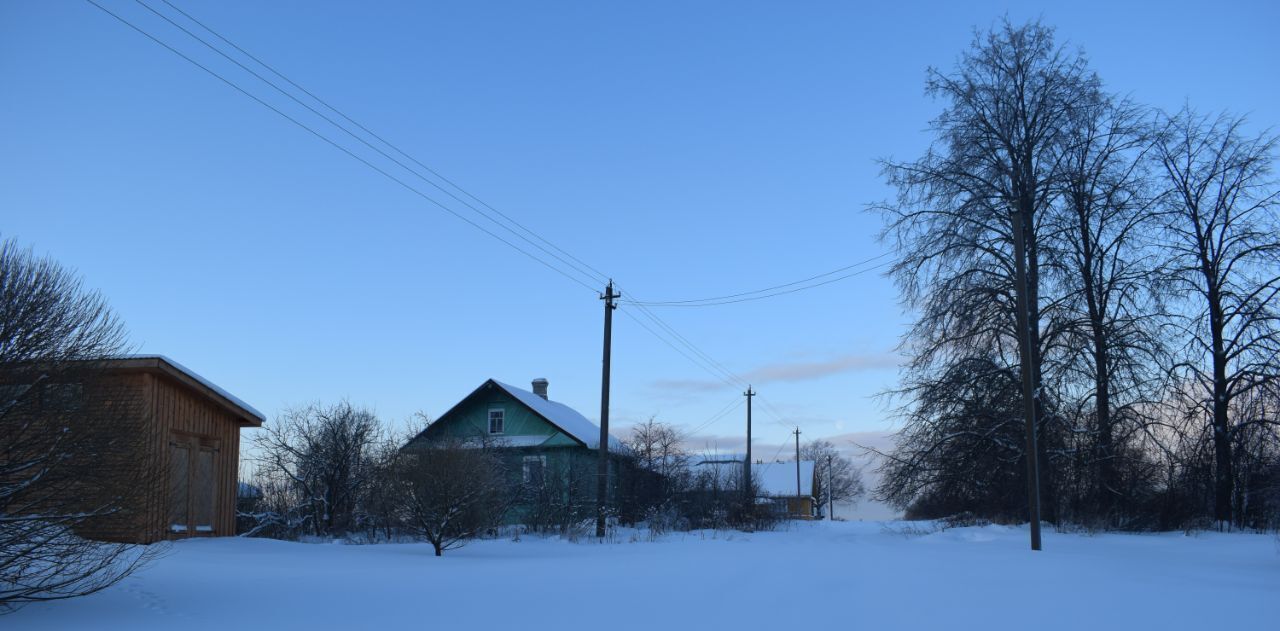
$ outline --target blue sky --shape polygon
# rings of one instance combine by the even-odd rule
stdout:
[[[889,196],[875,159],[917,157],[929,141],[924,127],[941,106],[922,95],[926,66],[950,67],[978,27],[1039,17],[1085,53],[1110,87],[1151,105],[1248,112],[1258,128],[1280,123],[1275,67],[1280,58],[1280,11],[1274,3],[685,3],[277,3],[172,1],[477,196],[618,281],[628,298],[671,300],[729,294],[796,280],[878,255],[879,219],[863,207]],[[0,4],[0,232],[78,269],[120,311],[139,351],[173,356],[271,415],[289,405],[348,398],[397,423],[418,410],[437,416],[489,376],[518,386],[546,376],[553,397],[598,418],[602,305],[589,290],[549,271],[361,165],[84,2],[16,1]],[[894,347],[907,321],[891,282],[872,272],[818,289],[768,300],[705,308],[654,310],[674,329],[758,389],[757,446],[782,444],[792,423],[810,437],[884,431],[892,426],[874,395],[896,381]],[[615,321],[612,418],[620,426],[653,416],[693,429],[741,396],[637,326],[634,307],[622,306]],[[370,153],[131,1],[100,0],[113,11],[357,151]],[[697,441],[739,449],[742,412],[701,428]]]

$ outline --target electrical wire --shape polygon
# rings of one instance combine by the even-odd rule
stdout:
[[[293,80],[272,66],[243,48],[168,0],[161,0],[166,5],[272,73],[378,141],[476,202],[594,273],[597,279],[604,283],[609,279],[608,275],[563,249],[513,218],[494,207],[392,143]]]
[[[704,422],[700,424],[693,429],[688,431],[689,436],[696,434],[725,416],[743,406],[745,402],[741,397],[731,403]]]
[[[474,212],[515,235],[584,277],[593,280],[608,279],[605,274],[476,196],[401,149],[169,1],[161,0],[166,5],[378,141],[425,171],[574,262],[567,261],[472,205],[336,121],[313,108],[282,87],[258,73],[141,0],[134,0],[140,5],[332,125]],[[797,281],[753,291],[701,299],[674,301],[621,301],[638,308],[638,312],[664,332],[656,330],[637,318],[631,318],[649,333],[687,359],[730,387],[743,387],[746,382],[647,308],[651,306],[708,306],[768,298],[825,285],[883,266],[877,266],[812,285],[779,291],[873,262],[889,255],[885,253],[857,263]],[[188,62],[366,166],[482,232],[594,293],[597,289],[575,276],[484,227],[252,93],[243,87],[93,0],[85,1]],[[741,405],[740,400],[693,430],[698,431]],[[762,399],[778,424],[785,427],[780,414],[772,405]]]
[[[563,264],[593,281],[606,282],[608,277],[597,272],[595,277],[571,261],[560,256],[486,213],[359,135],[303,101],[292,93],[245,65],[205,39],[192,32],[142,0],[134,0],[138,4],[203,45],[234,64],[312,113],[447,196]],[[223,41],[263,66],[343,118],[438,178],[443,179],[438,173],[415,158],[369,131],[362,125],[250,54],[240,47],[180,9],[167,0],[162,0],[166,4]],[[563,252],[544,238],[498,211],[498,214],[540,240]],[[474,198],[464,190],[450,182],[453,187]]]
[[[553,271],[586,288],[594,294],[597,290],[588,284],[516,245],[480,225],[406,182],[374,164],[340,144],[250,92],[239,85],[151,34],[145,30],[103,6],[94,0],[84,0],[87,2],[181,58],[223,82],[229,86],[366,166],[426,200],[443,210]]]
[[[865,265],[890,256],[893,252],[885,252],[876,256],[827,272],[796,281],[750,291],[733,294],[697,299],[658,301],[649,301],[644,303],[649,306],[672,306],[682,304],[697,303],[713,301],[719,301],[777,290],[805,283]]]
[[[652,307],[707,307],[761,300],[799,292],[824,286],[889,266],[892,262],[887,262],[817,283],[762,295],[754,295],[740,298],[719,300],[715,298],[699,299],[705,302],[689,301],[646,302],[632,301],[624,301],[628,304]],[[875,258],[881,258],[892,253],[885,253]],[[797,283],[790,283],[782,286],[789,286]],[[759,292],[768,290],[755,290]]]

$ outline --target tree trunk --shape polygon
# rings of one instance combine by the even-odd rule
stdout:
[[[1038,494],[1042,519],[1055,523],[1058,521],[1055,486],[1052,465],[1048,455],[1048,445],[1046,439],[1049,419],[1042,399],[1043,361],[1039,303],[1039,247],[1035,226],[1033,204],[1028,200],[1025,207],[1024,237],[1026,241],[1026,284],[1028,326],[1029,330],[1031,371],[1037,435],[1036,445],[1038,465],[1036,474],[1038,485]]]
[[[1224,348],[1223,317],[1217,287],[1210,290],[1213,367],[1213,415],[1212,424],[1215,453],[1215,498],[1214,517],[1219,529],[1229,529],[1232,524],[1232,499],[1234,488],[1233,458],[1228,411],[1229,397],[1226,373],[1226,354]]]
[[[1095,416],[1097,431],[1094,457],[1096,464],[1096,491],[1094,498],[1100,514],[1110,521],[1116,493],[1117,482],[1113,455],[1113,431],[1111,413],[1109,360],[1111,351],[1105,325],[1106,319],[1105,307],[1099,299],[1098,284],[1094,271],[1098,263],[1094,257],[1094,242],[1091,238],[1092,233],[1083,200],[1077,198],[1076,203],[1080,234],[1081,276],[1088,312],[1093,350],[1095,397]]]

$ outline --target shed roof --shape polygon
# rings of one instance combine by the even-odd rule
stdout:
[[[203,394],[240,419],[242,425],[260,427],[265,420],[265,416],[259,411],[194,371],[168,357],[161,355],[129,355],[108,359],[103,362],[104,368],[112,370],[136,370],[163,374]]]
[[[778,497],[796,497],[796,464],[794,460],[787,462],[777,461],[773,462],[753,463],[751,467],[752,477],[761,496]],[[704,460],[694,465],[698,470],[712,470],[719,479],[726,481],[739,480],[743,470],[743,458],[730,461],[718,457],[710,460]],[[812,496],[815,465],[814,461],[802,460],[800,464],[800,497]]]

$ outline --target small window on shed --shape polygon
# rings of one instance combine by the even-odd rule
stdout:
[[[66,412],[79,410],[84,396],[83,385],[78,383],[54,383],[45,385],[43,389],[43,405],[46,410]]]
[[[488,414],[489,426],[489,434],[500,434],[504,433],[504,410],[500,409],[491,409]]]

